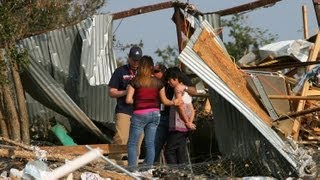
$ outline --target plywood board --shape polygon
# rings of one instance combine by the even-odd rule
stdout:
[[[260,105],[252,95],[249,90],[247,86],[246,79],[245,80],[246,75],[244,72],[240,71],[232,61],[225,53],[221,48],[219,44],[214,40],[213,34],[212,34],[205,30],[203,30],[200,35],[196,43],[194,44],[193,49],[203,60],[210,68],[213,71],[217,74],[233,92],[268,125],[271,126],[272,119],[269,116],[262,108]]]

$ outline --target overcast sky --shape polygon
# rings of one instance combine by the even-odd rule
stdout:
[[[172,7],[171,9],[162,10],[140,15],[130,17],[114,21],[113,26],[116,37],[123,43],[138,43],[141,39],[144,44],[143,52],[157,59],[153,52],[158,48],[163,49],[168,45],[173,46],[177,46],[177,39],[175,25],[171,20],[171,17],[174,11]],[[307,5],[308,26],[310,35],[316,34],[318,28],[313,5],[312,0],[283,0],[270,7],[257,9],[246,14],[249,18],[248,23],[251,27],[255,27],[263,29],[268,29],[271,34],[278,34],[279,39],[278,41],[286,40],[301,39],[303,38],[302,13],[302,5]],[[197,9],[202,12],[212,12],[256,1],[244,0],[189,0],[189,3],[196,5]],[[102,9],[103,12],[108,12],[113,13],[128,10],[133,8],[165,2],[164,0],[160,1],[152,0],[107,0],[107,4]],[[231,16],[225,16],[222,18],[227,18]],[[118,54],[118,56],[123,56],[123,54]]]

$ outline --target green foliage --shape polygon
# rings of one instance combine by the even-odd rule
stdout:
[[[157,56],[161,58],[161,59],[157,61],[163,64],[167,67],[171,67],[179,65],[178,64],[178,58],[179,52],[177,47],[172,47],[169,45],[164,49],[162,50],[158,48],[155,52],[157,55]]]
[[[12,46],[9,50],[9,52],[7,57],[10,61],[11,59],[11,64],[13,64],[15,60],[18,63],[19,69],[20,70],[22,71],[23,69],[27,68],[27,67],[29,63],[28,55],[28,51],[25,49],[19,48],[16,46]]]
[[[253,28],[245,24],[248,18],[249,17],[242,15],[237,15],[239,14],[232,16],[233,17],[229,20],[222,20],[221,24],[222,24],[223,27],[228,27],[229,29],[229,33],[228,35],[231,39],[231,41],[225,42],[225,45],[230,55],[236,60],[238,60],[244,55],[251,51],[256,52],[260,46],[262,46],[273,42],[278,39],[278,35],[273,35],[270,33],[268,33],[268,30],[263,30],[259,28]]]
[[[103,0],[89,0],[80,2],[72,0],[32,0],[34,1],[26,0],[5,0],[0,2],[0,41],[2,46],[8,42],[12,43],[24,37],[32,35],[36,33],[40,33],[49,30],[56,29],[67,25],[72,24],[84,19],[89,16],[93,14],[97,8],[103,4]]]
[[[8,46],[3,57],[2,55],[1,58],[6,58],[4,59],[0,59],[0,85],[8,83],[7,72],[8,67],[12,66],[15,63],[17,63],[18,67],[21,67],[17,70],[23,71],[26,68],[29,63],[28,54],[27,50],[25,49],[20,48],[14,45],[13,45],[9,47]]]
[[[84,0],[82,1],[66,0],[3,0],[0,3],[0,48],[4,48],[6,53],[6,58],[11,61],[16,61],[20,67],[25,68],[28,64],[28,52],[24,49],[18,49],[15,45],[20,39],[47,31],[59,28],[76,23],[86,18],[94,13],[96,9],[102,5],[104,1],[102,0]],[[6,67],[6,61],[2,60],[0,66],[1,73]],[[6,76],[2,73],[0,76],[0,83],[6,81]],[[10,65],[14,63],[9,63]]]

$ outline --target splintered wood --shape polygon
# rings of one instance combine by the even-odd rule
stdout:
[[[264,111],[260,105],[252,95],[247,87],[247,83],[245,78],[246,74],[239,70],[229,57],[221,48],[219,44],[215,41],[212,34],[205,30],[203,30],[193,48],[193,49],[203,60],[210,68],[211,70],[215,72],[234,93],[252,110],[268,125],[271,126],[272,121],[269,115]]]

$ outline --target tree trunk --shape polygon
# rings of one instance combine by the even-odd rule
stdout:
[[[1,134],[0,134],[2,137],[9,138],[9,134],[8,132],[7,125],[4,118],[3,119],[2,108],[0,111],[0,126],[1,130],[0,128]]]
[[[3,85],[4,99],[4,106],[7,112],[8,117],[7,117],[9,121],[8,120],[9,124],[8,125],[10,130],[9,131],[11,132],[10,137],[12,140],[19,141],[20,143],[21,139],[20,126],[17,112],[15,106],[14,101],[11,94],[9,87],[8,86],[10,85]]]
[[[25,96],[24,95],[24,91],[21,82],[20,75],[19,75],[17,63],[15,62],[13,65],[12,70],[12,74],[14,81],[17,96],[18,108],[19,113],[20,117],[21,133],[23,143],[28,144],[30,143],[29,124],[28,114],[26,104]]]
[[[0,88],[2,88],[3,98],[5,114],[8,121],[9,135],[11,139],[17,141],[21,141],[20,126],[17,112],[15,106],[14,100],[11,93],[10,88],[8,83],[5,83],[1,84]],[[7,71],[5,68],[4,70],[0,72],[7,79],[9,79],[8,76]],[[5,60],[4,56],[4,52],[3,50],[0,54],[0,63]]]
[[[4,115],[3,100],[2,92],[0,88],[0,132],[1,132],[0,134],[2,137],[9,138],[9,134],[8,131],[7,126]]]

